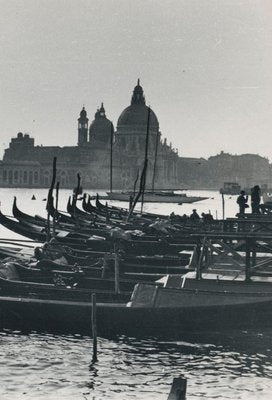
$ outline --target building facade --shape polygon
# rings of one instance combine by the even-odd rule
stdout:
[[[77,138],[75,146],[36,146],[33,138],[26,134],[19,132],[16,137],[11,139],[9,146],[4,153],[3,159],[0,163],[0,187],[49,187],[52,177],[52,165],[53,157],[57,157],[57,178],[62,188],[75,188],[77,181],[77,173],[81,176],[82,186],[87,189],[103,189],[108,190],[110,186],[110,168],[112,164],[112,189],[133,189],[136,178],[141,175],[144,163],[148,124],[148,163],[146,183],[147,188],[152,188],[153,182],[156,189],[184,188],[199,189],[214,189],[218,190],[227,182],[234,182],[246,188],[256,185],[272,187],[272,167],[267,158],[254,154],[233,155],[223,152],[207,159],[199,158],[179,157],[176,151],[162,137],[157,116],[152,109],[147,108],[143,89],[138,81],[132,93],[130,105],[122,111],[117,121],[116,129],[107,117],[103,103],[96,111],[93,119],[90,124],[85,107],[81,110],[77,123]]]
[[[272,167],[267,158],[254,154],[233,155],[222,151],[219,155],[212,156],[207,159],[201,158],[191,158],[179,157],[178,164],[178,179],[182,187],[189,187],[195,189],[216,189],[218,190],[224,186],[224,182],[231,182],[239,184],[242,188],[249,188],[255,186],[255,185],[272,187]]]
[[[109,189],[110,181],[110,168],[112,164],[112,175],[113,189],[132,189],[137,176],[141,173],[144,163],[146,138],[148,118],[148,109],[146,105],[143,90],[138,79],[138,82],[133,92],[130,105],[121,113],[115,130],[111,122],[106,116],[104,105],[97,109],[93,120],[90,124],[85,107],[81,111],[78,120],[78,126],[77,145],[61,147],[57,146],[35,146],[34,139],[27,134],[19,132],[16,137],[11,139],[9,148],[5,150],[3,159],[0,163],[0,187],[49,187],[52,176],[52,159],[57,156],[57,178],[62,188],[74,188],[77,180],[77,174],[80,174],[83,187],[93,189]],[[147,187],[151,187],[153,180],[157,188],[170,188],[177,186],[177,170],[178,154],[167,144],[166,140],[162,140],[157,117],[154,112],[150,109],[149,127],[148,152]],[[155,161],[155,151],[157,156]]]

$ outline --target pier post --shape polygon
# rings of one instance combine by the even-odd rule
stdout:
[[[225,218],[225,200],[223,192],[221,195],[222,197],[222,219],[224,222]]]
[[[197,261],[196,278],[197,280],[201,280],[202,278],[202,273],[203,261],[206,249],[206,237],[204,237],[202,245],[202,248],[200,252],[200,243],[199,246],[199,250],[198,250],[200,254],[199,255]]]
[[[252,256],[251,265],[253,268],[256,264],[256,240],[253,240],[252,243]]]
[[[173,378],[173,380],[171,390],[167,400],[185,400],[186,398],[187,381],[186,379],[181,377],[176,377],[178,378]]]
[[[246,239],[245,248],[246,255],[245,256],[245,281],[250,281],[250,270],[251,264],[250,259],[251,243],[249,239]]]
[[[115,250],[115,293],[118,294],[120,293],[120,260],[119,256],[118,251]]]
[[[93,346],[93,352],[92,361],[93,363],[97,362],[97,330],[96,311],[96,293],[93,293],[92,296],[92,328]]]
[[[107,274],[109,270],[109,264],[110,262],[108,254],[106,253],[104,256],[103,260],[102,271],[101,277],[102,279],[106,278]]]

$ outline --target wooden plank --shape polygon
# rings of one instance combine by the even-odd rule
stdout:
[[[185,378],[179,377],[173,378],[173,380],[172,385],[170,393],[168,397],[168,400],[184,400],[186,399],[187,381]]]

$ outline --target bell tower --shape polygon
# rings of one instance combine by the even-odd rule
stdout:
[[[80,117],[78,119],[78,145],[81,146],[87,143],[88,131],[88,122],[87,113],[84,107],[83,107],[80,113]]]

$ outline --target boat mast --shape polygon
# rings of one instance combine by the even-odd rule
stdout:
[[[57,159],[55,156],[53,159],[53,169],[51,185],[48,192],[46,209],[47,211],[47,215],[46,234],[46,240],[49,241],[50,239],[50,214],[49,209],[50,211],[50,205],[54,204],[53,203],[53,190],[55,185],[56,177],[56,165]]]
[[[111,128],[110,145],[110,193],[112,193],[112,171],[113,165],[112,167],[113,155],[113,136],[114,132],[113,123],[111,123]]]
[[[150,106],[148,106],[147,123],[146,138],[145,149],[145,153],[144,164],[145,164],[143,180],[142,191],[141,209],[141,213],[143,212],[144,196],[146,181],[146,174],[148,162],[148,153],[149,135],[150,116]]]
[[[158,148],[159,134],[159,129],[157,130],[156,141],[155,147],[154,164],[153,170],[152,187],[152,192],[154,192],[155,178],[156,169],[157,157]]]

